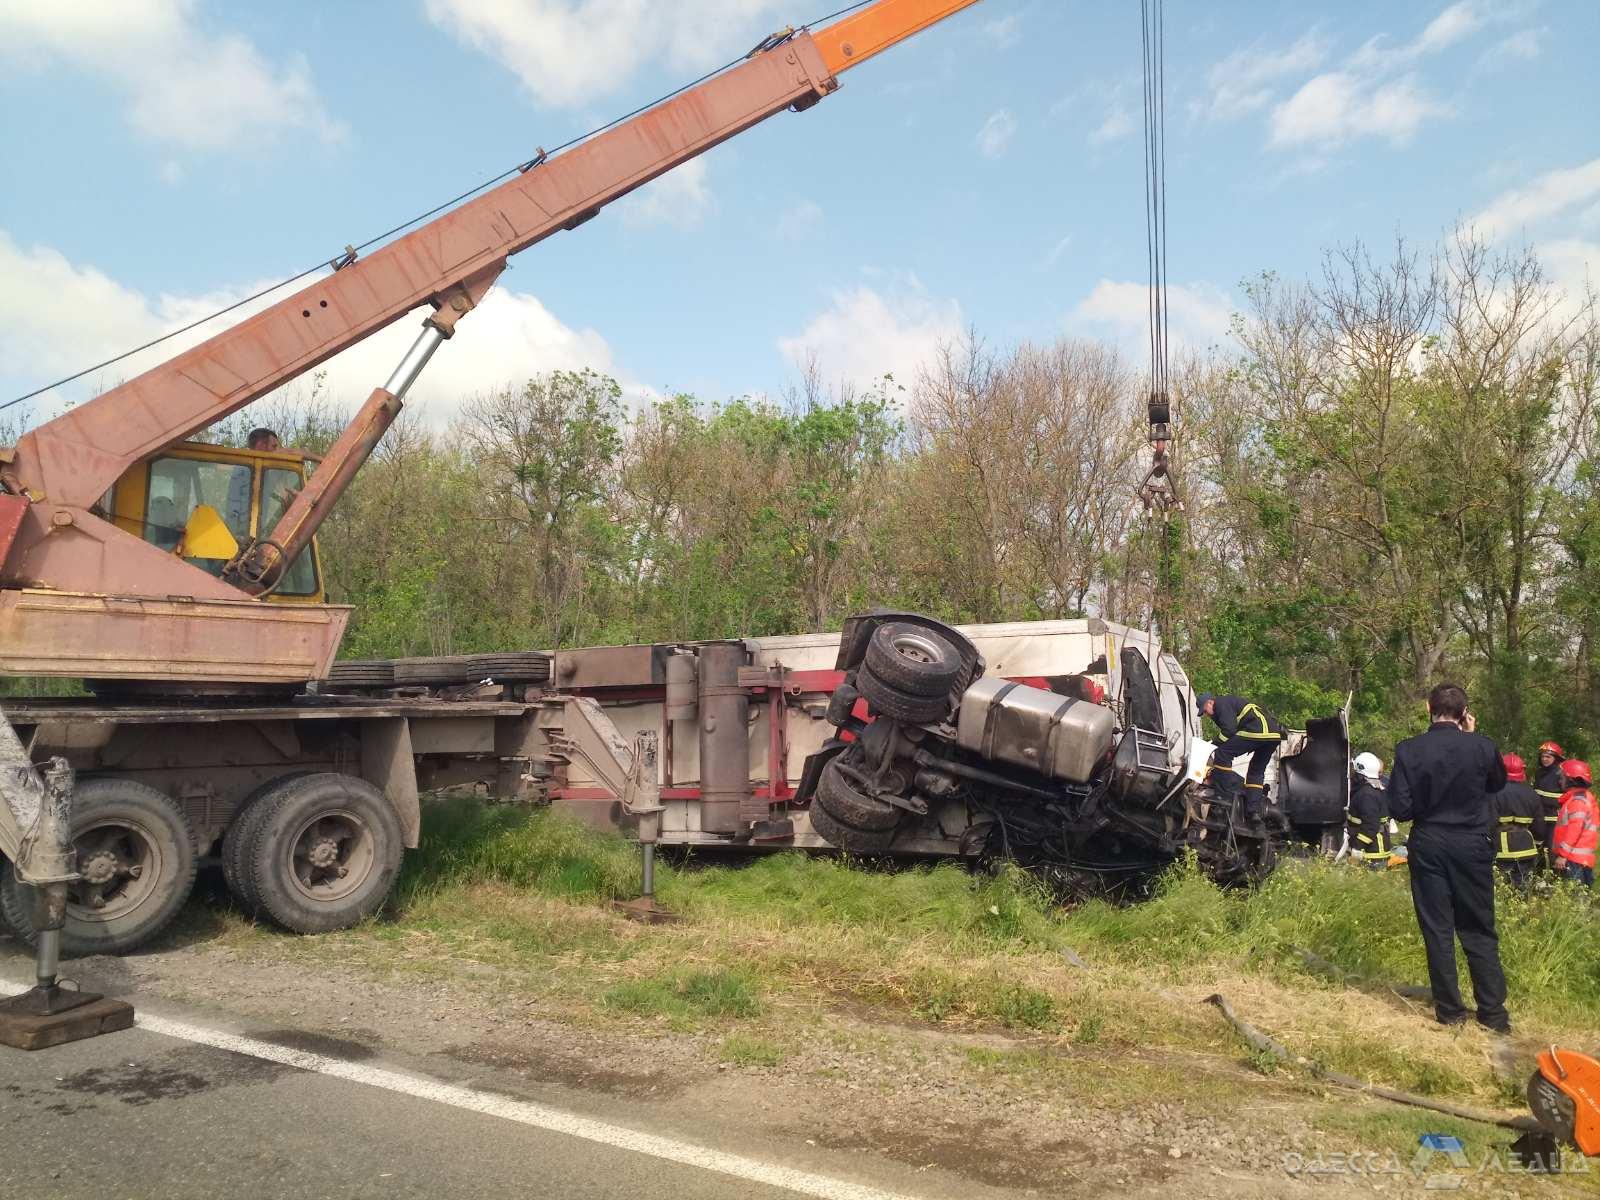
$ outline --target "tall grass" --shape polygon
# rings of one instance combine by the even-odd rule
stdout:
[[[737,865],[661,864],[657,872],[660,899],[696,927],[716,931],[730,954],[742,944],[783,945],[796,977],[818,982],[846,956],[877,960],[851,969],[858,995],[901,1003],[934,1019],[959,1011],[1026,1028],[1050,1028],[1058,1018],[1047,996],[1006,977],[996,964],[1014,955],[1059,962],[1059,950],[1070,946],[1092,961],[1113,961],[1152,975],[1181,979],[1200,966],[1270,974],[1291,985],[1305,976],[1296,949],[1309,949],[1343,968],[1381,983],[1425,983],[1425,963],[1404,871],[1374,873],[1321,862],[1290,863],[1255,891],[1220,891],[1187,862],[1167,872],[1148,900],[1122,907],[1100,900],[1062,911],[1035,877],[1015,867],[980,873],[949,863],[887,871],[844,860],[780,852]],[[547,899],[600,903],[638,893],[638,850],[619,837],[592,830],[557,812],[485,807],[470,801],[440,801],[425,807],[423,847],[409,856],[394,901],[400,912],[479,884],[500,883]],[[1600,909],[1591,896],[1565,886],[1526,896],[1502,887],[1497,899],[1502,954],[1514,1010],[1568,1026],[1600,1028]],[[904,971],[882,969],[905,956]]]
[[[1146,903],[1121,908],[1095,901],[1066,916],[1062,926],[1074,944],[1096,946],[1175,967],[1220,959],[1297,971],[1299,949],[1309,949],[1346,970],[1379,983],[1427,984],[1426,963],[1404,871],[1370,872],[1322,862],[1290,863],[1254,892],[1221,892],[1188,864],[1172,869]],[[1497,887],[1496,906],[1501,955],[1513,1004],[1559,1022],[1588,1021],[1600,1024],[1600,908],[1591,895],[1563,885],[1526,895],[1502,884]]]

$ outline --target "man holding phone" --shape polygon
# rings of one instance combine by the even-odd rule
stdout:
[[[1448,1025],[1464,1022],[1467,1014],[1460,990],[1453,945],[1458,936],[1467,957],[1479,1023],[1502,1034],[1511,1032],[1494,916],[1494,860],[1491,796],[1507,785],[1507,773],[1497,746],[1487,737],[1477,734],[1464,689],[1449,683],[1435,687],[1427,700],[1431,727],[1424,733],[1396,745],[1390,785],[1390,806],[1393,817],[1414,822],[1407,844],[1413,902],[1424,941],[1437,1020]]]

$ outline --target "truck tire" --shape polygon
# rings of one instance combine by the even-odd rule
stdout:
[[[435,686],[454,685],[477,681],[473,677],[473,670],[466,656],[436,656],[393,660],[394,683],[398,686]]]
[[[397,875],[403,850],[403,835],[397,814],[382,793],[362,779],[335,773],[316,773],[284,783],[259,799],[240,873],[243,889],[267,916],[291,932],[319,933],[350,927],[376,912],[385,900]]]
[[[858,854],[881,854],[888,850],[894,836],[894,829],[873,831],[863,830],[840,822],[818,804],[813,803],[809,810],[812,828],[814,832],[839,849]]]
[[[66,920],[62,932],[62,954],[73,957],[126,953],[150,941],[174,919],[192,892],[198,866],[192,831],[179,805],[154,788],[129,779],[99,778],[78,783],[73,792],[72,823],[79,868],[86,878],[69,886]],[[33,919],[33,889],[17,880],[13,863],[0,863],[0,906],[7,922],[30,946],[37,940]]]
[[[891,830],[900,822],[901,810],[888,803],[861,792],[844,774],[836,757],[824,766],[817,785],[817,795],[813,807],[820,806],[841,823],[865,831]]]
[[[868,667],[864,666],[857,671],[855,685],[866,700],[873,715],[911,724],[924,724],[938,722],[946,716],[950,706],[948,691],[936,696],[919,696],[906,693],[881,681]]]
[[[878,681],[907,697],[948,697],[963,668],[961,656],[949,642],[928,630],[906,622],[891,622],[878,626],[870,639],[865,656],[866,667]]]
[[[259,915],[260,899],[254,892],[250,875],[244,864],[253,844],[261,816],[266,806],[263,801],[278,789],[313,773],[309,771],[298,771],[279,776],[260,785],[245,797],[233,814],[223,837],[220,859],[225,882],[230,894],[242,909],[252,916]]]

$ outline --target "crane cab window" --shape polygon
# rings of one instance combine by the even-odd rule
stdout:
[[[290,469],[266,466],[262,470],[260,521],[261,536],[269,537],[294,496],[304,484],[300,472]],[[299,554],[276,588],[277,594],[292,596],[309,595],[317,591],[316,566],[312,555],[308,549]]]
[[[207,504],[216,511],[242,550],[256,537],[269,538],[316,462],[296,452],[254,452],[198,443],[179,443],[162,456],[139,463],[120,479],[102,505],[118,527],[170,553],[179,548],[195,508]],[[285,603],[321,603],[323,599],[315,545],[300,554],[267,600]],[[186,561],[219,576],[227,560],[186,556]]]
[[[247,540],[255,472],[250,466],[172,457],[157,459],[150,463],[148,492],[142,536],[145,540],[165,550],[176,550],[194,508],[208,504],[220,514],[230,531],[241,544]],[[226,560],[197,558],[190,560],[214,574],[219,573]]]

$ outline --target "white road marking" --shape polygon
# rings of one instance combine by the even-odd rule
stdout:
[[[913,1197],[647,1133],[528,1102],[520,1101],[421,1076],[277,1045],[245,1036],[139,1013],[135,1025],[150,1032],[466,1110],[589,1141],[826,1200],[916,1200]],[[26,986],[0,979],[0,994],[15,995],[27,990]]]

